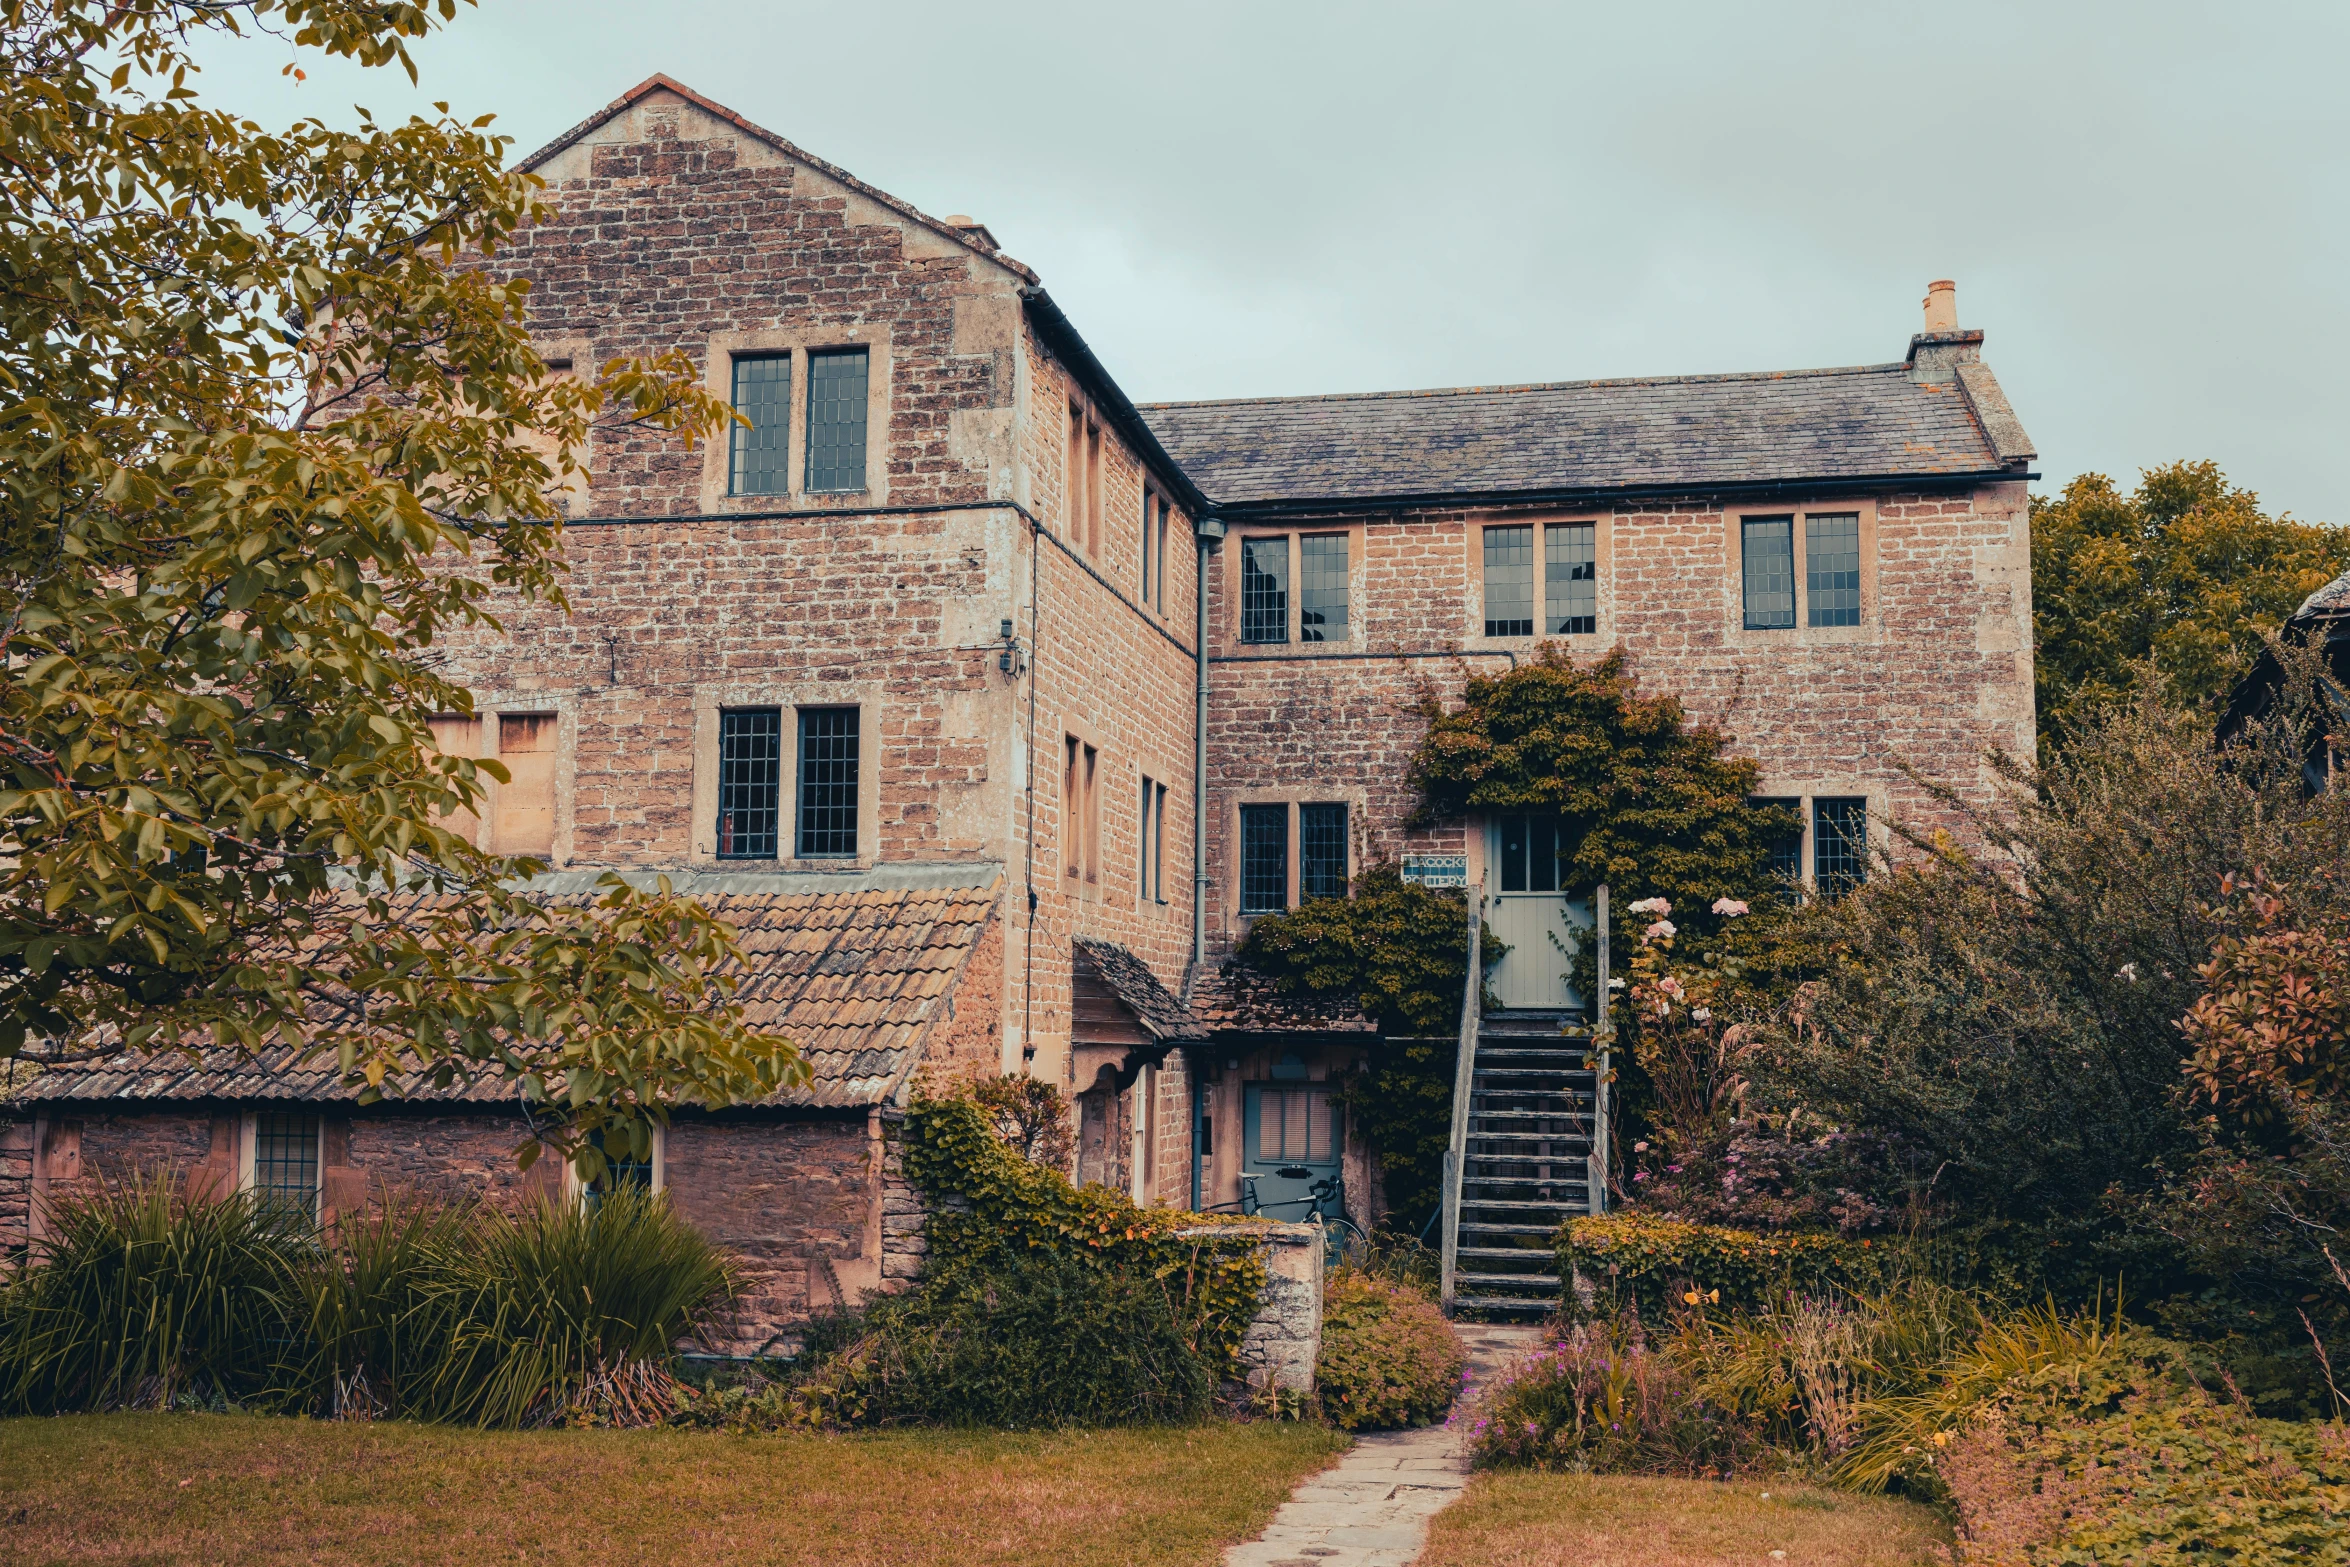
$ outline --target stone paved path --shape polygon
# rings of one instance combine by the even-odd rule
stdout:
[[[1456,1499],[1466,1483],[1468,1468],[1465,1447],[1457,1430],[1441,1426],[1412,1431],[1372,1434],[1359,1439],[1334,1467],[1305,1480],[1259,1538],[1228,1549],[1224,1567],[1402,1567],[1416,1559],[1425,1543],[1428,1518]],[[1475,1389],[1540,1338],[1538,1328],[1507,1325],[1458,1324],[1455,1328],[1469,1354],[1469,1390]]]

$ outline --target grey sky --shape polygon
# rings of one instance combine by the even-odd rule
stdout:
[[[2045,490],[2086,469],[2123,479],[2171,457],[2213,457],[2275,509],[2350,523],[2350,467],[2339,449],[2350,393],[2327,344],[2344,344],[2347,98],[2338,88],[2350,10],[2339,5],[1472,5],[1301,4],[879,5],[490,0],[421,52],[422,93],[394,73],[318,69],[299,88],[276,75],[292,51],[268,40],[210,52],[205,92],[270,119],[408,110],[440,97],[465,115],[493,111],[526,152],[659,70],[928,211],[973,213],[1043,278],[1132,396],[1144,400],[1843,365],[1899,358],[1928,278],[1955,277],[1962,325],[1987,330],[1986,353],[2040,449]]]

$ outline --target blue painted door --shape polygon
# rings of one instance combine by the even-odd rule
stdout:
[[[1268,1217],[1291,1222],[1303,1222],[1312,1210],[1311,1185],[1322,1180],[1338,1181],[1343,1143],[1343,1109],[1325,1083],[1280,1082],[1244,1084],[1243,1174],[1254,1174],[1261,1211]],[[1332,1211],[1343,1211],[1343,1188],[1325,1205]]]

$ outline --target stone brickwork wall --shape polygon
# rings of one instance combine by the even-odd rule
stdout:
[[[2027,498],[2020,481],[1953,495],[1889,492],[1863,499],[1790,500],[1731,509],[1712,501],[1601,513],[1411,513],[1298,525],[1303,532],[1351,531],[1354,640],[1335,646],[1249,647],[1238,642],[1238,539],[1262,530],[1238,525],[1212,572],[1209,869],[1217,893],[1209,914],[1212,943],[1224,951],[1240,936],[1234,842],[1243,801],[1342,800],[1351,805],[1354,865],[1412,850],[1469,851],[1473,880],[1484,852],[1456,823],[1415,830],[1404,825],[1417,801],[1403,774],[1426,725],[1416,709],[1425,694],[1456,704],[1469,673],[1498,674],[1532,652],[1539,639],[1483,636],[1481,528],[1487,524],[1593,519],[1602,528],[1599,632],[1559,639],[1580,662],[1621,643],[1645,693],[1678,692],[1693,719],[1720,725],[1762,767],[1760,794],[1865,795],[1879,824],[1887,811],[1928,830],[1961,824],[1903,772],[1905,763],[1978,802],[1992,793],[1987,748],[2029,754],[2035,739],[2031,687]],[[1871,521],[1863,625],[1762,632],[1742,628],[1737,516],[1858,509]]]
[[[29,1118],[14,1120],[0,1120],[0,1272],[12,1266],[24,1254],[29,1242],[35,1151],[35,1123]]]
[[[705,104],[659,88],[538,163],[560,215],[526,233],[490,265],[532,278],[530,326],[547,354],[584,364],[682,349],[723,396],[735,354],[790,354],[801,378],[811,350],[863,344],[874,380],[866,489],[841,496],[799,492],[804,431],[794,424],[792,494],[729,497],[725,456],[646,431],[597,439],[591,485],[570,500],[568,616],[501,605],[508,635],[453,638],[450,669],[486,711],[559,714],[555,852],[559,864],[680,867],[712,860],[716,712],[727,706],[855,705],[860,709],[865,818],[855,865],[1001,863],[1011,885],[994,992],[997,1060],[1070,1084],[1069,938],[1085,933],[1130,946],[1176,988],[1190,947],[1194,564],[1188,517],[1171,519],[1164,582],[1143,593],[1143,464],[1031,328],[1017,293],[1027,278]],[[1092,878],[1066,878],[1062,746],[1070,733],[1097,747],[1099,862]],[[1072,391],[1092,409],[1102,440],[1099,527],[1070,515],[1067,434]],[[1161,887],[1141,889],[1141,778],[1168,785]],[[959,1059],[988,1047],[960,998],[946,1048]],[[1004,621],[1024,646],[1025,678],[997,669]],[[793,861],[788,841],[777,869],[842,870],[840,861]]]
[[[729,1353],[755,1353],[814,1312],[854,1302],[861,1285],[881,1273],[872,1254],[876,1143],[866,1115],[810,1120],[679,1117],[666,1137],[664,1185],[679,1213],[717,1243],[740,1257],[743,1291],[733,1340],[710,1347]]]

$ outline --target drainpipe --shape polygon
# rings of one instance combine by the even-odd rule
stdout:
[[[1211,554],[1227,533],[1223,518],[1205,513],[1194,521],[1197,552],[1195,650],[1194,843],[1192,972],[1195,984],[1205,957],[1205,907],[1210,887],[1205,865],[1205,809],[1209,691],[1208,626],[1209,573]],[[1192,1071],[1192,1143],[1191,1208],[1198,1212],[1202,1197],[1202,1129],[1205,1120],[1206,1104],[1201,1071]]]

